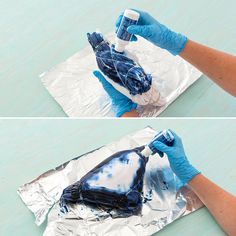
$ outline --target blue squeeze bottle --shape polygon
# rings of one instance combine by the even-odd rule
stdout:
[[[157,153],[161,156],[163,156],[163,152],[160,151],[155,148],[154,143],[155,141],[159,141],[163,143],[168,146],[173,146],[174,140],[175,140],[174,136],[170,130],[168,129],[166,130],[164,130],[158,133],[154,138],[149,144],[145,146],[145,148],[141,153],[146,157],[150,157],[148,156],[153,155]]]
[[[118,52],[123,52],[125,48],[129,43],[132,37],[132,33],[131,35],[127,30],[129,26],[137,24],[140,17],[140,14],[134,10],[126,9],[123,16],[120,26],[117,32],[116,42],[115,49]]]

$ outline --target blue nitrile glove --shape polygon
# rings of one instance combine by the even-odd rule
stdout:
[[[136,109],[137,108],[137,104],[133,103],[131,100],[121,93],[114,88],[104,77],[99,71],[94,71],[93,73],[98,79],[101,83],[105,91],[107,92],[110,97],[112,101],[112,105],[115,112],[116,117],[121,117],[124,113],[129,112]]]
[[[158,141],[154,142],[154,146],[159,150],[167,154],[170,164],[171,167],[173,171],[178,177],[182,182],[184,184],[188,183],[191,180],[197,175],[201,173],[193,167],[189,162],[186,156],[182,142],[181,138],[176,135],[173,131],[171,131],[173,134],[175,138],[174,145],[170,147]]]
[[[175,56],[180,54],[183,50],[185,47],[188,40],[187,37],[181,34],[173,32],[165,26],[160,23],[149,14],[149,13],[133,9],[136,11],[140,14],[140,18],[137,25],[133,25],[128,28],[128,32],[131,34],[138,35],[153,43],[155,45],[163,49],[165,49]],[[120,25],[123,15],[124,14],[120,15],[116,23],[116,31],[117,31]],[[137,41],[137,37],[133,36],[132,41]]]

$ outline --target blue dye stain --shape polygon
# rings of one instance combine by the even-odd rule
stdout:
[[[95,181],[99,180],[99,176],[97,175],[92,175],[94,176],[90,179],[96,180]],[[103,170],[101,170],[101,173],[103,173]]]
[[[143,199],[143,203],[145,203],[151,201],[152,201],[153,191],[152,189],[148,191],[145,195]]]
[[[108,174],[107,176],[108,178],[112,178],[112,174]]]

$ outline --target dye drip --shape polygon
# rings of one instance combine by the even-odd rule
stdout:
[[[174,137],[168,129],[158,134],[148,145],[129,150],[118,152],[106,159],[89,172],[77,182],[68,187],[64,190],[60,200],[60,204],[63,209],[70,204],[82,203],[102,208],[107,210],[111,210],[115,209],[128,214],[136,214],[141,211],[143,200],[143,182],[146,166],[150,156],[160,152],[153,147],[153,142],[158,141],[162,142],[169,146],[173,145]]]
[[[97,65],[103,74],[108,77],[111,81],[128,90],[129,94],[133,96],[137,95],[141,95],[147,92],[151,89],[152,81],[152,76],[145,73],[144,69],[133,60],[127,56],[125,52],[119,52],[115,50],[115,46],[110,44],[104,40],[102,34],[94,32],[95,33],[87,33],[88,40],[91,45],[96,56]]]

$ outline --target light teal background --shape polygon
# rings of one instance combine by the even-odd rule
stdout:
[[[38,228],[34,223],[34,217],[25,206],[16,192],[19,186],[35,178],[42,173],[63,163],[77,156],[111,142],[120,139],[122,136],[146,127],[150,125],[158,131],[166,128],[170,128],[176,131],[183,139],[187,154],[191,162],[208,177],[216,183],[236,195],[236,161],[235,157],[236,149],[236,125],[235,120],[125,120],[90,120],[86,121],[80,120],[67,120],[0,120],[0,192],[0,236],[7,236],[9,235],[14,236],[42,235],[45,228],[45,224]],[[170,225],[160,232],[158,236],[176,235],[207,236],[217,236],[224,235],[211,216],[206,209],[202,209],[192,214],[183,218]]]
[[[162,22],[177,31],[184,33],[194,40],[230,53],[236,54],[235,40],[236,36],[236,16],[235,12],[236,0],[199,0],[195,1],[183,0],[147,0],[143,1],[131,0],[89,0],[85,1],[71,0],[23,0],[19,1],[13,0],[0,0],[0,116],[65,116],[64,112],[43,87],[39,79],[38,75],[65,60],[87,45],[86,32],[98,29],[105,33],[114,29],[114,23],[119,13],[126,8],[130,7],[144,9],[150,12]],[[164,112],[162,116],[236,116],[235,99],[220,89],[204,77],[199,81]]]

